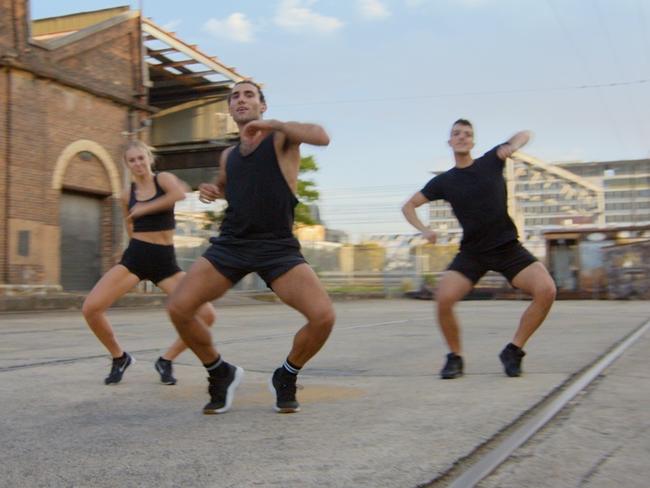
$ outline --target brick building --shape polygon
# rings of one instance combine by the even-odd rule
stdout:
[[[28,0],[0,0],[0,293],[22,288],[88,290],[113,263],[123,244],[123,226],[119,197],[128,177],[121,160],[121,150],[128,137],[150,138],[147,121],[154,113],[201,96],[223,96],[232,82],[243,78],[143,18],[139,12],[122,7],[35,21],[30,20]],[[197,141],[191,140],[193,154],[214,156],[222,147],[197,147]],[[174,45],[161,50],[146,45],[157,37]],[[166,58],[167,53],[183,53],[191,59],[182,61]],[[204,66],[203,71],[195,72],[186,67],[196,60]],[[174,152],[185,151],[182,144],[175,140]],[[218,82],[210,74],[227,74]]]
[[[121,132],[129,132],[154,110],[147,105],[141,66],[140,22],[136,12],[125,12],[92,32],[38,41],[31,38],[31,24],[27,2],[23,0],[0,0],[0,178],[0,285],[56,286],[67,282],[74,288],[87,288],[112,262],[113,255],[121,245],[120,209],[117,201],[125,178],[120,159],[120,148],[125,142]]]

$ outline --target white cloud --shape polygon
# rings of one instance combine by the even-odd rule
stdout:
[[[219,38],[245,43],[252,42],[254,39],[253,31],[254,31],[252,23],[246,17],[243,13],[236,12],[232,14],[225,19],[219,19],[211,18],[207,20],[203,26],[203,30]]]
[[[316,31],[322,33],[327,33],[335,31],[339,29],[343,26],[343,22],[336,18],[322,15],[314,11],[309,7],[316,2],[313,0],[282,0],[278,8],[274,21],[279,26],[288,30],[295,31]]]
[[[370,20],[377,20],[386,18],[390,16],[391,14],[387,7],[379,0],[358,0],[358,7],[363,17]]]

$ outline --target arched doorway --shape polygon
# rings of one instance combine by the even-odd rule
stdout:
[[[97,143],[87,140],[79,140],[66,147],[57,160],[53,180],[53,187],[61,192],[59,203],[60,249],[60,278],[63,289],[67,291],[88,291],[102,275],[102,264],[104,256],[112,251],[112,237],[114,233],[115,211],[120,192],[119,173],[112,159],[106,150]]]

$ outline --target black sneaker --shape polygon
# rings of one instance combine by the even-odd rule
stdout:
[[[234,396],[234,392],[241,382],[244,374],[243,368],[234,365],[228,364],[228,373],[225,377],[220,377],[213,375],[208,376],[209,385],[208,390],[211,400],[203,407],[203,414],[218,414],[227,412],[231,408]]]
[[[463,376],[463,361],[462,357],[454,353],[448,353],[446,364],[440,372],[441,379],[452,379],[457,378]]]
[[[275,411],[281,413],[292,413],[301,411],[298,401],[296,399],[296,385],[297,375],[292,375],[284,371],[283,368],[277,368],[274,372],[269,382],[270,391],[276,396],[276,403],[274,407]]]
[[[521,374],[521,362],[526,353],[520,348],[511,343],[503,349],[499,355],[499,357],[504,367],[505,374],[510,377],[519,377]]]
[[[173,374],[172,361],[159,357],[155,364],[155,369],[160,375],[161,382],[166,385],[175,385],[177,381]]]
[[[134,357],[129,354],[130,353],[125,352],[122,358],[113,358],[111,370],[108,376],[104,380],[106,385],[112,384],[116,384],[120,382],[126,369],[132,364],[136,362]]]

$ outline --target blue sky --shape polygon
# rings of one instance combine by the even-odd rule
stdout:
[[[523,151],[547,161],[592,161],[649,158],[650,152],[650,4],[645,0],[248,0],[221,2],[208,0],[143,0],[144,14],[182,38],[264,84],[269,106],[267,118],[316,122],[325,126],[333,140],[326,149],[305,147],[302,153],[315,155],[321,168],[315,178],[322,195],[321,214],[328,226],[349,231],[358,238],[362,234],[410,231],[399,210],[403,201],[425,184],[432,170],[443,170],[454,164],[446,142],[451,122],[460,117],[469,118],[476,127],[476,157],[521,129],[531,129],[536,137]],[[34,19],[127,4],[138,9],[139,2],[100,0],[30,0]]]

